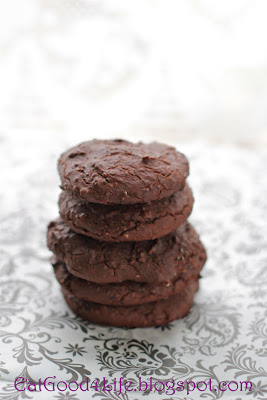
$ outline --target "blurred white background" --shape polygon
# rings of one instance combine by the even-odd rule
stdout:
[[[192,140],[234,144],[251,147],[267,145],[267,0],[133,0],[9,0],[0,2],[0,131],[25,132],[42,135],[48,133],[72,138],[73,143],[94,137],[122,137],[134,140],[140,139],[149,140],[153,139],[171,142]]]

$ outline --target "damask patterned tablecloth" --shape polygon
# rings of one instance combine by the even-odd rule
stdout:
[[[190,220],[198,231],[207,249],[208,258],[192,310],[187,317],[162,327],[145,329],[125,329],[102,327],[84,321],[74,315],[65,303],[49,262],[50,255],[45,242],[46,228],[48,221],[58,215],[57,205],[59,179],[56,170],[56,161],[60,152],[67,148],[74,139],[48,134],[39,137],[28,135],[10,135],[0,133],[1,198],[0,219],[0,390],[0,399],[116,399],[130,400],[143,398],[154,399],[197,399],[205,397],[211,399],[267,399],[267,227],[266,223],[267,207],[267,154],[261,151],[253,151],[228,147],[212,147],[198,143],[177,146],[190,158],[191,172],[189,181],[194,193],[195,205]],[[110,382],[121,377],[133,381],[132,389],[138,389],[138,379],[166,382],[172,380],[197,382],[212,379],[213,390],[204,392],[194,391],[187,395],[186,392],[143,393],[138,390],[120,394],[101,390],[87,392],[64,390],[34,392],[28,390],[19,393],[13,385],[17,376],[23,376],[34,382],[55,376],[54,382],[63,381],[67,382],[106,378]],[[241,381],[250,380],[253,384],[252,391],[220,391],[218,385],[220,381]]]

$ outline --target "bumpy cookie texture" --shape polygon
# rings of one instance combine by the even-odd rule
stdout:
[[[175,281],[171,282],[163,283],[157,285],[149,283],[143,283],[131,281],[125,281],[121,283],[102,284],[98,284],[76,277],[69,273],[64,263],[53,257],[52,262],[57,280],[63,288],[78,298],[88,301],[109,305],[124,306],[140,304],[156,301],[181,292],[192,281],[197,279],[206,259],[204,249],[202,252],[191,259],[189,264],[183,269]]]
[[[78,234],[71,230],[61,219],[50,223],[48,227],[47,239],[48,247],[57,257],[57,258],[65,263],[70,273],[83,279],[102,284],[130,280],[138,282],[159,283],[165,282],[166,283],[174,281],[189,264],[191,264],[193,258],[202,254],[206,257],[205,251],[196,232],[190,224],[186,223],[181,226],[174,232],[161,238],[149,241],[112,243],[100,241]]]
[[[163,198],[169,196],[178,190],[182,190],[185,184],[185,180],[189,173],[189,167],[187,159],[183,154],[178,152],[172,147],[155,142],[149,144],[139,143],[135,144],[122,140],[91,140],[72,148],[61,155],[58,164],[63,189],[71,192],[73,196],[86,202],[92,202],[104,204],[125,204],[144,203]]]
[[[148,203],[140,203],[132,205],[105,205],[93,203],[85,203],[73,197],[67,192],[62,192],[59,202],[60,214],[65,223],[77,232],[99,240],[114,242],[152,240],[164,236],[173,231],[179,226],[186,221],[192,210],[193,204],[193,198],[192,193],[187,184],[184,189],[176,192],[172,195],[161,200]]]
[[[67,291],[63,289],[62,291],[68,305],[74,313],[91,322],[102,325],[133,328],[138,327],[148,327],[164,325],[176,319],[185,317],[192,307],[194,295],[198,288],[198,281],[193,281],[184,291],[176,295],[171,296],[165,299],[154,302],[133,306],[123,307],[125,306],[111,306],[84,301],[75,297]]]

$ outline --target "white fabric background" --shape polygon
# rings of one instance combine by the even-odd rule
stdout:
[[[267,101],[267,30],[266,19],[267,5],[265,0],[226,0],[222,1],[204,0],[148,0],[129,2],[118,0],[11,0],[0,3],[0,128],[33,129],[36,133],[49,129],[56,133],[87,135],[106,137],[111,134],[172,140],[176,137],[180,139],[200,139],[219,142],[232,142],[248,145],[266,145],[267,119],[266,115]]]

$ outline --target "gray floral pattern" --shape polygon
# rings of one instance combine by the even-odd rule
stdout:
[[[58,389],[50,393],[50,398],[72,400],[88,398],[114,400],[134,400],[142,398],[181,399],[193,400],[201,398],[215,399],[226,398],[230,394],[219,389],[219,381],[250,380],[253,385],[251,393],[231,392],[232,399],[252,399],[263,400],[267,398],[267,257],[266,197],[267,189],[266,174],[267,158],[264,153],[242,150],[190,145],[183,146],[182,150],[189,156],[191,163],[190,183],[193,188],[196,201],[191,220],[199,232],[208,252],[208,261],[202,273],[200,289],[195,298],[195,303],[189,315],[185,318],[162,327],[147,329],[125,329],[102,327],[89,323],[74,315],[65,303],[49,263],[50,256],[45,243],[46,225],[57,213],[58,182],[56,172],[56,159],[60,148],[66,148],[70,144],[55,140],[52,150],[48,139],[31,157],[11,151],[13,138],[1,134],[0,160],[10,153],[9,172],[1,176],[1,185],[6,188],[5,195],[1,194],[0,231],[0,400],[46,399],[49,392],[27,390],[20,392],[14,388],[14,380],[21,375],[36,384],[46,378],[55,376],[55,383],[88,380],[89,384],[96,378],[105,378],[110,382],[121,377],[125,380],[131,380],[134,391],[121,394],[105,391],[101,384],[98,392],[62,391]],[[172,397],[163,393],[138,392],[138,379],[147,380],[151,377],[153,381],[212,381],[213,392],[175,393]]]

